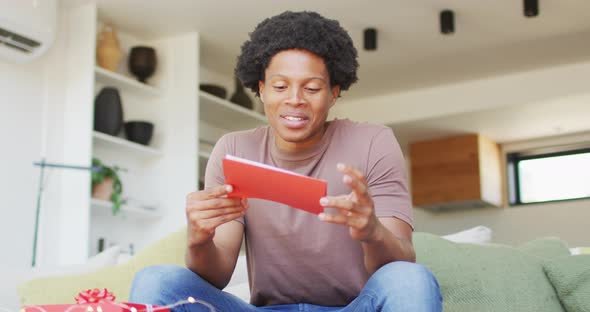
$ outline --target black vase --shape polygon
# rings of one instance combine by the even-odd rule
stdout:
[[[124,126],[125,130],[125,134],[128,140],[144,145],[148,145],[151,140],[154,128],[154,124],[150,122],[142,121],[127,121]]]
[[[157,65],[157,59],[155,50],[153,48],[144,46],[136,46],[131,48],[131,49],[128,61],[128,68],[131,73],[137,77],[140,82],[145,83],[147,79],[154,73]]]
[[[240,81],[236,76],[235,79],[236,90],[230,98],[230,101],[248,109],[252,109],[253,108],[253,104],[250,98],[246,93],[243,86]]]
[[[121,100],[118,89],[110,87],[104,87],[95,98],[94,111],[94,130],[111,135],[116,136],[121,130],[123,123],[123,112]]]

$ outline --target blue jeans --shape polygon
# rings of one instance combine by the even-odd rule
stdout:
[[[433,275],[427,268],[418,264],[398,261],[387,264],[382,267],[372,275],[356,299],[344,307],[327,307],[301,303],[258,307],[247,303],[235,296],[218,289],[188,269],[171,265],[154,266],[145,268],[136,275],[132,287],[129,302],[162,305],[172,304],[186,299],[190,296],[209,303],[219,312],[226,312],[243,311],[247,312],[282,311],[305,311],[309,312],[320,311],[356,312],[369,311],[401,311],[405,312],[422,311],[442,311],[442,298],[438,283]],[[183,311],[192,312],[203,311],[207,312],[211,310],[204,305],[197,303],[177,306],[173,311]]]

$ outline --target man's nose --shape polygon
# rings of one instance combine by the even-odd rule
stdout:
[[[303,88],[294,87],[289,89],[289,93],[287,98],[286,103],[292,105],[300,105],[304,103]]]

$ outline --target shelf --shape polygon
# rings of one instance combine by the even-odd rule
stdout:
[[[198,156],[199,154],[199,158],[208,159],[209,159],[209,158],[211,154],[211,153],[204,151],[199,151]]]
[[[97,66],[95,69],[95,73],[96,81],[106,86],[110,86],[115,87],[140,95],[152,97],[161,95],[161,90],[153,86],[148,85],[140,82],[132,78],[123,75],[119,73],[114,72],[101,68]]]
[[[136,143],[122,138],[113,136],[99,132],[93,130],[93,141],[96,146],[108,147],[121,149],[135,154],[138,156],[148,158],[163,156],[162,152],[154,148]]]
[[[106,201],[92,198],[91,201],[91,206],[94,214],[99,215],[109,216],[116,217],[120,216],[127,217],[146,219],[157,219],[162,217],[162,215],[156,211],[153,211],[133,206],[127,205],[121,205],[120,210],[117,215],[112,216],[112,204],[110,201]]]
[[[203,91],[199,91],[200,109],[200,120],[208,123],[216,127],[223,128],[232,131],[250,129],[267,124],[267,120],[265,116],[255,111],[243,107]]]

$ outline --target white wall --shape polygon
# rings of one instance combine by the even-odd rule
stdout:
[[[417,89],[365,98],[357,100],[349,100],[343,97],[335,107],[338,116],[352,117],[356,120],[385,124],[395,124],[432,118],[448,115],[498,108],[505,106],[529,104],[579,95],[584,95],[590,100],[589,90],[587,82],[590,76],[590,61],[585,62],[548,67],[527,71],[444,85],[422,89]]]
[[[25,267],[30,266],[32,251],[34,215],[39,171],[32,163],[39,160],[41,145],[41,123],[44,94],[43,67],[46,59],[42,58],[32,63],[22,64],[13,64],[0,60],[0,84],[2,88],[0,95],[0,143],[2,147],[0,166],[0,171],[3,177],[0,181],[0,195],[2,199],[0,223],[0,245],[2,249],[0,263],[1,267]]]
[[[442,235],[452,233],[478,225],[484,225],[490,227],[493,231],[493,242],[517,245],[538,237],[555,236],[565,240],[570,247],[585,246],[590,246],[590,232],[588,225],[590,218],[590,200],[578,200],[558,203],[550,203],[504,208],[488,208],[476,210],[434,213],[418,208],[414,209],[416,231],[424,231]]]
[[[170,38],[163,39],[154,43],[160,54],[162,60],[168,62],[163,68],[162,78],[168,84],[164,87],[167,91],[165,104],[168,108],[160,111],[161,118],[159,127],[163,129],[162,148],[165,153],[157,167],[158,189],[159,197],[163,202],[162,210],[165,216],[157,225],[146,234],[143,244],[150,243],[179,228],[186,225],[185,203],[186,195],[198,189],[198,154],[197,144],[198,128],[198,91],[197,86],[199,79],[199,53],[200,49],[198,33],[187,33]]]
[[[59,10],[58,15],[56,39],[45,55],[31,63],[11,64],[0,60],[0,81],[2,88],[0,95],[0,137],[5,146],[0,168],[10,179],[3,179],[0,189],[5,202],[0,223],[0,244],[3,248],[0,263],[15,267],[27,267],[31,266],[39,168],[32,165],[33,161],[38,161],[43,157],[48,162],[87,166],[89,162],[91,121],[90,105],[82,105],[92,100],[92,73],[80,76],[85,61],[92,68],[93,56],[79,53],[84,47],[82,41],[94,47],[94,38],[76,38],[66,31],[72,25],[80,25],[80,20],[95,16],[96,12],[93,6],[81,6],[70,10]],[[86,227],[88,211],[80,208],[88,199],[89,186],[77,181],[89,181],[89,172],[73,170],[46,169],[43,183],[44,189],[41,205],[37,249],[37,266],[82,262],[87,256],[87,240],[81,235],[71,235],[80,231],[80,227]],[[78,91],[68,95],[63,91],[67,88]],[[87,128],[81,124],[90,124]],[[68,206],[71,210],[63,211]]]
[[[78,166],[89,166],[91,157],[93,118],[93,109],[94,55],[91,51],[95,51],[95,37],[87,35],[96,33],[96,23],[97,10],[94,4],[86,4],[61,10],[58,30],[60,37],[51,50],[52,66],[47,69],[55,78],[58,74],[60,79],[53,78],[50,87],[52,96],[49,102],[50,111],[55,115],[48,118],[53,125],[47,129],[48,142],[52,142],[48,149],[48,154],[55,162]],[[45,202],[44,206],[46,226],[43,230],[41,243],[40,264],[51,264],[60,265],[82,263],[86,261],[89,249],[88,234],[90,212],[88,206],[88,199],[90,195],[90,170],[54,170],[60,179],[51,181],[53,189],[48,189],[48,196],[53,196],[58,200]],[[48,235],[56,235],[50,239]]]

